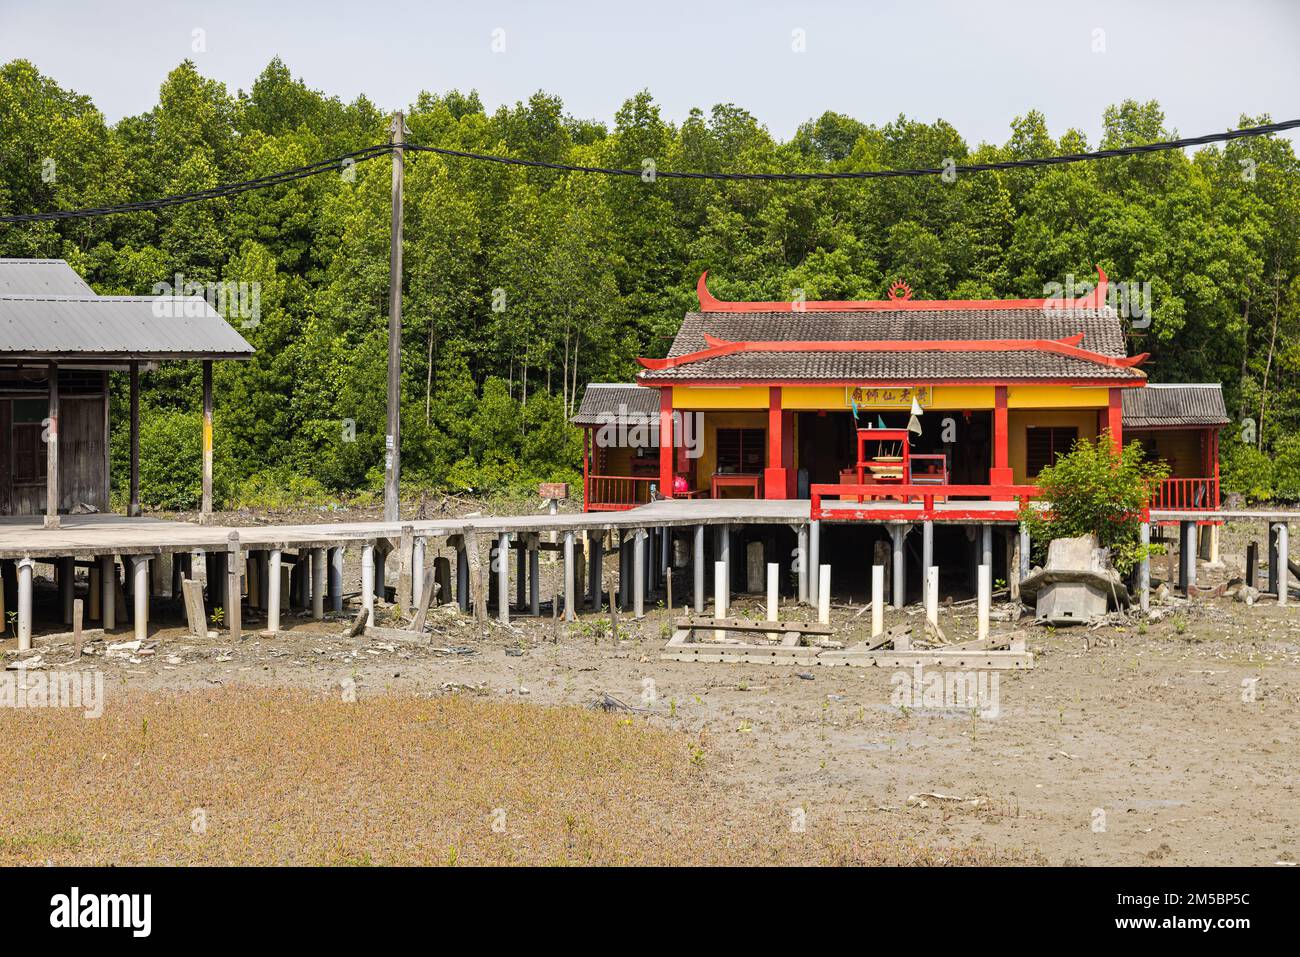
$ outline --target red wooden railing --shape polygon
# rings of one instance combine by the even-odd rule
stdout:
[[[1219,479],[1216,477],[1198,478],[1166,478],[1154,489],[1150,505],[1151,509],[1186,511],[1213,511],[1218,509],[1220,505]]]
[[[586,478],[584,505],[584,511],[611,511],[631,509],[650,502],[650,486],[658,482],[658,478],[588,474]]]
[[[1021,508],[1037,495],[1039,490],[1036,485],[950,485],[920,484],[900,485],[814,484],[811,488],[811,518],[816,519],[931,519],[936,517],[959,519],[1014,520]],[[977,499],[1006,504],[1001,508],[978,505],[974,502],[963,503],[962,499]],[[853,504],[823,507],[823,497]],[[936,499],[943,500],[941,508],[936,508]]]

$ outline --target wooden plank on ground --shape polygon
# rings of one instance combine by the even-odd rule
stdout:
[[[369,639],[387,640],[423,644],[428,642],[430,637],[421,632],[404,629],[370,625],[365,627],[364,636]]]
[[[439,587],[434,574],[431,572],[426,575],[422,590],[410,628],[413,632],[422,633],[424,628],[430,606]]]
[[[703,616],[684,616],[674,619],[674,625],[679,628],[694,629],[721,629],[738,631],[787,632],[793,631],[803,634],[833,634],[833,626],[827,624],[800,622],[776,622],[754,619],[722,618]]]
[[[182,591],[189,630],[191,635],[198,637],[207,637],[206,615],[203,594],[203,586],[192,578],[182,579]]]

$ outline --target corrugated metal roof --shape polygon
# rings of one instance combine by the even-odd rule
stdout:
[[[586,388],[578,412],[571,420],[575,425],[589,425],[596,426],[626,421],[632,416],[637,416],[638,420],[658,424],[660,393],[658,389],[631,384],[617,383],[589,383]]]
[[[42,358],[90,356],[136,359],[167,358],[247,358],[255,349],[201,297],[101,297],[92,295],[76,297],[0,295],[0,356]]]
[[[1123,390],[1123,428],[1128,429],[1179,426],[1221,426],[1229,423],[1220,384],[1173,384],[1162,383],[1148,385],[1139,389]]]
[[[96,295],[90,286],[63,260],[52,260],[0,258],[0,295],[31,295],[84,297]]]

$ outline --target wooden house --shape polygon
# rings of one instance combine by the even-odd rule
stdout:
[[[0,516],[45,515],[45,525],[57,527],[60,513],[109,510],[110,470],[109,445],[110,424],[109,373],[118,370],[130,374],[131,470],[131,514],[138,514],[138,373],[165,361],[196,360],[203,362],[205,433],[194,440],[204,444],[204,510],[211,511],[212,361],[220,359],[247,359],[254,349],[202,296],[148,297],[98,296],[63,260],[0,259]]]

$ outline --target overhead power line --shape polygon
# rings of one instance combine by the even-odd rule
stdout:
[[[1282,132],[1300,127],[1300,118],[1287,121],[1168,141],[1081,153],[976,164],[884,170],[799,172],[697,172],[617,168],[558,163],[407,143],[399,148],[411,152],[425,152],[450,157],[522,167],[640,178],[722,181],[818,181],[863,180],[973,173],[1044,167],[1154,153]],[[390,153],[395,147],[382,143],[329,159],[251,180],[228,184],[205,190],[114,206],[0,216],[0,223],[19,223],[84,218],[153,210],[230,196],[291,182],[335,170],[349,161],[358,163]]]
[[[668,179],[792,181],[839,180],[859,180],[940,175],[950,172],[958,174],[1050,166],[1151,153],[1274,133],[1300,127],[1300,118],[1289,121],[1169,141],[1083,153],[976,164],[904,169],[794,173],[790,172],[758,173],[696,172],[655,170],[652,177]],[[437,147],[406,144],[406,150],[434,153],[447,156],[512,165],[566,171],[645,178],[647,170],[588,166],[530,160]]]
[[[386,144],[368,147],[325,160],[245,181],[222,185],[208,189],[149,200],[103,207],[29,214],[16,214],[0,216],[0,223],[17,223],[93,217],[153,210],[225,197],[294,181],[321,174],[346,168],[349,163],[357,163],[387,155],[391,148]]]

